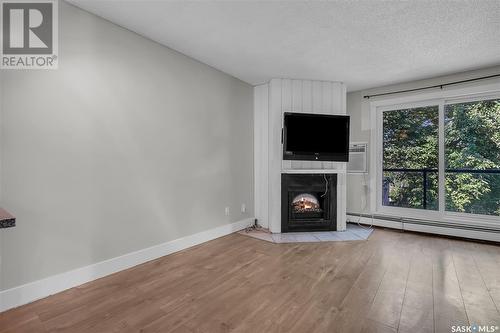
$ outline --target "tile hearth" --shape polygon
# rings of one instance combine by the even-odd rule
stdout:
[[[276,243],[291,243],[316,242],[339,241],[350,241],[367,240],[373,231],[373,229],[366,227],[362,227],[356,224],[348,223],[346,231],[311,232],[298,232],[274,234],[261,230],[256,230],[248,231],[244,230],[239,232],[240,234],[266,241]]]

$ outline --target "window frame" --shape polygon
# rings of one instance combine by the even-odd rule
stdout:
[[[444,105],[449,104],[471,102],[488,99],[500,99],[500,81],[491,84],[479,85],[462,88],[408,95],[401,97],[370,101],[371,140],[375,149],[371,149],[370,166],[374,172],[370,172],[370,184],[372,189],[370,199],[371,213],[395,217],[420,219],[446,223],[458,223],[479,226],[491,226],[498,227],[500,223],[500,216],[486,215],[445,211],[445,190],[444,183],[445,179],[444,124]],[[439,119],[438,138],[438,160],[439,206],[437,211],[412,208],[407,208],[382,205],[383,153],[383,112],[412,108],[424,107],[425,106],[438,106]]]

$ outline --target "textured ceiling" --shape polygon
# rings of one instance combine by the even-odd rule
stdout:
[[[275,77],[343,81],[351,91],[442,75],[500,64],[500,1],[354,1],[314,2],[201,1],[193,2],[152,1],[70,0],[69,2],[140,34],[254,85],[265,82]]]

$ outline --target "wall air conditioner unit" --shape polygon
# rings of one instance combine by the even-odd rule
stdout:
[[[347,173],[368,173],[367,164],[367,152],[368,154],[367,148],[368,144],[366,143],[350,143],[349,148],[349,160],[347,164]]]

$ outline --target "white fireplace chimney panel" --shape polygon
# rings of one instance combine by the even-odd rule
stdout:
[[[346,115],[346,86],[340,82],[282,79],[273,79],[269,83],[255,87],[254,117],[254,145],[255,163],[254,167],[255,185],[255,206],[256,217],[273,232],[277,233],[281,232],[281,173],[338,173],[338,178],[338,224],[339,230],[345,229],[345,197],[346,162],[282,160],[283,155],[281,139],[281,132],[283,125],[283,112],[291,112]]]

